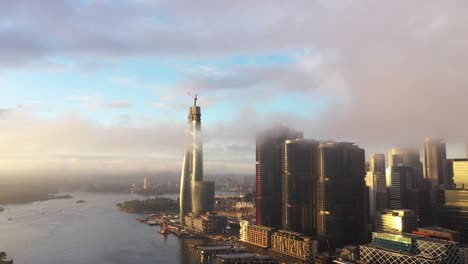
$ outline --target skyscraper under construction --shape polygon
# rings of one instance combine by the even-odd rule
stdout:
[[[181,175],[180,190],[180,218],[183,224],[185,219],[185,215],[189,213],[198,214],[213,210],[214,204],[214,182],[209,182],[203,181],[203,153],[201,133],[201,108],[196,105],[197,98],[195,95],[194,102],[194,106],[189,108],[188,123],[188,132],[190,137],[190,141],[187,145],[183,160]]]

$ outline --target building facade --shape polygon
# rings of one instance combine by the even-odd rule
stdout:
[[[282,179],[281,156],[281,147],[284,142],[289,139],[298,139],[303,138],[303,134],[290,129],[286,127],[276,127],[257,134],[256,143],[256,224],[278,228],[282,227]]]
[[[366,211],[367,205],[365,179],[365,151],[352,143],[324,142],[318,146],[317,181],[317,237],[323,247],[339,247],[345,244],[363,244],[367,239],[367,215]]]
[[[180,219],[184,225],[185,217],[188,213],[193,213],[198,214],[207,212],[214,209],[214,183],[203,182],[203,149],[201,133],[201,108],[196,105],[197,97],[194,97],[194,106],[189,108],[188,123],[188,130],[190,138],[190,143],[187,145],[182,164],[180,187]]]
[[[315,202],[316,192],[317,152],[318,142],[313,140],[297,139],[295,140],[286,140],[282,147],[282,193],[283,205],[282,213],[283,217],[282,228],[286,230],[294,231],[308,235],[314,235],[316,232],[316,211]]]
[[[370,244],[360,246],[360,259],[369,263],[390,264],[454,264],[459,263],[459,246],[457,242],[434,239],[405,233],[401,234],[382,233],[374,232],[373,239]]]
[[[425,177],[430,180],[431,180],[432,184],[432,188],[438,188],[438,186],[444,184],[444,179],[443,175],[444,169],[444,161],[446,158],[446,144],[440,139],[435,139],[427,138],[424,143],[424,167]]]
[[[385,210],[376,214],[375,223],[376,221],[376,232],[401,232],[410,233],[417,228],[418,220],[418,216],[411,210],[399,209],[401,210]]]
[[[300,233],[284,230],[278,230],[271,235],[271,250],[287,255],[291,256],[305,260],[311,260],[318,252],[318,241],[311,238]]]
[[[240,241],[248,243],[260,247],[265,248],[269,248],[271,245],[271,236],[274,229],[270,227],[257,225],[247,221],[241,221],[240,237]]]
[[[200,215],[189,214],[185,216],[185,224],[187,229],[197,232],[207,234],[221,234],[225,233],[227,224],[227,217],[223,216],[210,214]]]

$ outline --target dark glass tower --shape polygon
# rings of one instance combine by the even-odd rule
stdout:
[[[318,148],[317,179],[317,235],[321,245],[329,247],[338,247],[347,244],[363,244],[367,239],[366,188],[364,178],[366,174],[365,163],[365,151],[352,143],[325,142],[320,144]]]
[[[283,212],[283,223],[282,228],[288,230],[303,233],[310,236],[316,235],[316,203],[315,198],[316,194],[317,164],[317,150],[319,142],[312,140],[296,139],[298,140],[288,140],[283,144],[282,151],[282,160],[283,182],[282,186]]]
[[[294,139],[303,138],[303,134],[290,129],[286,127],[276,127],[257,134],[256,143],[256,224],[278,228],[282,227],[282,179],[281,156],[281,147],[284,142],[289,139]]]

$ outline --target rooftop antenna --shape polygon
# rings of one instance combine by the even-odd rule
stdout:
[[[198,99],[197,96],[197,95],[196,93],[194,97],[190,92],[187,91],[187,95],[188,94],[193,98],[194,102],[194,106],[196,106],[196,103]]]

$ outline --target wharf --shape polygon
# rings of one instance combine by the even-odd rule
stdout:
[[[275,259],[269,256],[259,255],[252,253],[240,253],[236,254],[219,254],[215,257],[217,257],[217,263],[230,264],[279,264],[278,260]]]

